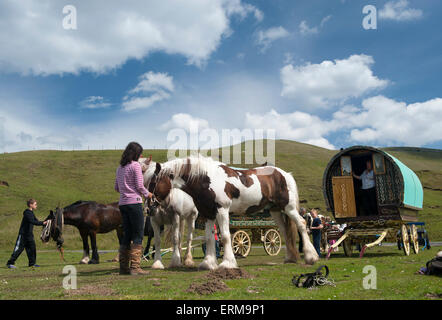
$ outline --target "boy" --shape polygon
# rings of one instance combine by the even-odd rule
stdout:
[[[28,207],[23,213],[23,217],[15,247],[10,259],[7,261],[7,267],[12,269],[17,267],[14,264],[17,259],[25,248],[28,257],[29,263],[29,267],[39,267],[39,265],[36,265],[36,247],[33,232],[33,225],[46,225],[47,221],[40,222],[34,215],[33,211],[37,209],[37,201],[34,199],[30,199],[26,202]]]

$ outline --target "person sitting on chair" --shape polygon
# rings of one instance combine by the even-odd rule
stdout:
[[[366,164],[366,169],[359,177],[353,172],[353,177],[357,179],[362,181],[362,199],[363,215],[367,216],[377,214],[377,206],[375,186],[375,179],[371,161],[367,159]]]

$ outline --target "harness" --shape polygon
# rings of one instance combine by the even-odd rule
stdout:
[[[301,287],[308,288],[319,286],[322,286],[327,284],[332,286],[334,287],[336,286],[333,280],[328,280],[327,278],[329,274],[329,269],[326,265],[322,265],[318,267],[318,268],[315,272],[311,273],[301,274],[297,277],[296,275],[292,277],[292,282],[296,287],[301,288]],[[324,267],[325,269],[325,275],[323,275],[322,271],[321,271]],[[306,278],[302,281],[300,280],[304,278]]]

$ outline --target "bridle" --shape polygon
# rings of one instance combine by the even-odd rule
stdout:
[[[148,213],[149,216],[153,216],[154,209],[156,209],[159,205],[160,207],[160,201],[156,198],[155,193],[157,182],[158,175],[155,171],[149,183],[148,190],[152,195],[151,199],[147,199],[145,205],[149,208]]]

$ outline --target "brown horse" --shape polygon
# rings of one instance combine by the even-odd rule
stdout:
[[[82,201],[80,200],[62,209],[57,208],[56,212],[62,210],[63,216],[64,224],[71,225],[77,227],[83,241],[83,257],[80,262],[83,264],[99,264],[99,257],[96,242],[96,233],[107,233],[116,229],[119,242],[121,242],[123,234],[121,214],[117,202],[109,204],[99,204],[94,201]],[[55,233],[51,229],[51,235],[60,248],[63,242],[61,230]],[[52,220],[55,226],[56,214],[51,210],[47,220]],[[89,249],[88,236],[91,238],[92,258],[93,259],[89,260]],[[50,240],[48,236],[46,241]]]

